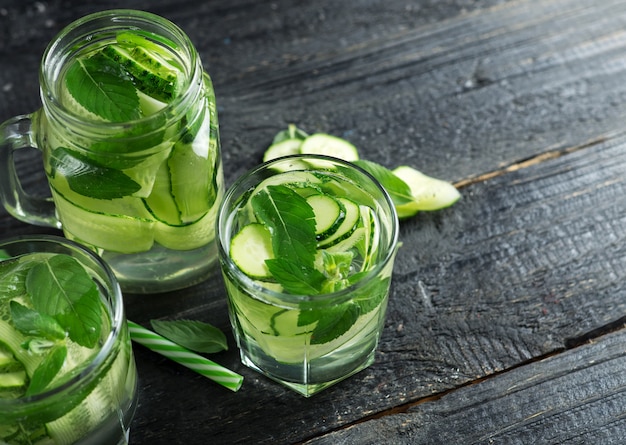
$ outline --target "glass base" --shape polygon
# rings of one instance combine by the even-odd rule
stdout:
[[[284,364],[264,357],[264,368],[259,367],[253,359],[240,349],[240,357],[243,364],[276,382],[304,396],[309,397],[369,367],[375,360],[375,349],[365,356],[361,355],[348,361],[340,361],[326,367],[321,366],[316,368],[316,364],[310,364],[308,370],[305,364]]]
[[[141,294],[160,293],[185,288],[204,281],[210,274],[217,262],[217,251],[215,241],[200,248],[184,251],[172,250],[155,244],[151,250],[134,254],[126,254],[104,251],[99,254],[110,266],[114,272],[124,292]]]

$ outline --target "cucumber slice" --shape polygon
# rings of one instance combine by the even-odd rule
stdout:
[[[303,140],[297,139],[287,139],[280,142],[271,145],[264,153],[263,162],[265,162],[286,156],[298,154],[300,153],[300,146]]]
[[[160,101],[168,103],[176,96],[178,87],[177,82],[179,71],[155,53],[150,53],[141,47],[134,47],[131,51],[116,44],[111,44],[104,47],[101,51],[103,55],[119,64],[133,77],[135,85],[139,90],[149,96]]]
[[[208,140],[206,140],[206,153],[200,153],[207,156],[201,156],[194,151],[193,144],[177,143],[174,148],[167,162],[170,174],[171,184],[171,193],[180,213],[180,220],[184,223],[196,221],[205,214],[213,205],[216,200],[217,190],[216,182],[217,172],[217,166],[215,160],[217,153],[213,150],[208,150]]]
[[[319,247],[323,248],[328,247],[349,237],[357,228],[361,219],[360,214],[360,206],[351,200],[346,198],[341,197],[337,199],[344,208],[345,210],[345,217],[337,229],[328,237],[318,243]]]
[[[320,184],[322,180],[312,173],[307,171],[299,171],[291,171],[285,172],[279,175],[272,176],[262,181],[254,190],[251,195],[251,196],[271,185],[277,185],[288,184],[293,189],[302,188],[300,189],[311,188],[316,188],[316,184]]]
[[[80,207],[69,201],[61,194],[52,189],[53,198],[61,219],[63,230],[69,233],[72,237],[76,238],[105,250],[123,253],[133,253],[147,251],[152,247],[154,240],[154,229],[155,221],[142,218],[111,214],[93,212]]]
[[[149,196],[143,199],[145,207],[154,218],[159,221],[169,225],[181,225],[182,223],[178,207],[172,195],[171,186],[170,172],[166,161],[163,161],[156,173],[152,190]]]
[[[323,194],[315,194],[307,197],[306,201],[312,208],[315,215],[316,229],[316,239],[319,241],[323,240],[334,234],[340,227],[346,216],[345,208],[338,200],[329,195]]]
[[[323,133],[317,133],[307,137],[300,146],[300,154],[313,154],[330,156],[350,162],[358,160],[359,156],[357,148],[352,144],[346,140],[338,137]],[[312,166],[324,168],[328,167],[328,163],[321,161],[308,161]]]
[[[420,211],[428,211],[437,210],[451,206],[460,199],[461,195],[454,185],[446,181],[428,176],[409,166],[400,166],[392,171],[395,175],[404,181],[410,188],[414,201],[395,207],[399,218],[406,218],[414,215]]]
[[[300,146],[303,140],[293,138],[295,139],[287,139],[271,145],[264,153],[263,162],[265,162],[286,156],[298,154],[300,153]],[[303,161],[292,160],[291,162],[278,165],[272,167],[277,171],[281,171],[304,170],[309,166]]]
[[[274,253],[272,247],[271,235],[269,231],[263,224],[257,223],[252,223],[245,226],[231,239],[230,248],[230,255],[233,261],[239,268],[243,272],[250,277],[258,279],[266,279],[272,277],[265,263],[265,260],[274,258]]]
[[[191,250],[205,246],[215,238],[215,222],[219,205],[216,204],[202,217],[197,221],[190,224],[178,225],[170,225],[159,222],[156,223],[154,235],[155,241],[164,247],[174,250]]]
[[[19,371],[4,372],[0,372],[0,391],[11,389],[17,389],[25,387],[27,383],[27,378],[25,370],[17,370]]]

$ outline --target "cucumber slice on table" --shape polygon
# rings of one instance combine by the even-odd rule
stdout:
[[[271,145],[264,153],[263,162],[265,162],[282,157],[291,155],[300,154],[300,145],[302,144],[302,140],[298,139],[287,139],[280,142]]]
[[[250,223],[242,228],[231,240],[230,247],[230,255],[236,265],[247,275],[253,278],[263,279],[270,278],[271,274],[265,263],[265,260],[274,258],[271,235],[269,231],[263,224],[257,223]]]
[[[323,133],[317,133],[307,137],[300,146],[300,154],[313,154],[330,156],[350,162],[358,160],[359,156],[357,148],[352,144],[346,140],[338,137]],[[309,161],[310,164],[319,167],[328,167],[327,163],[320,161]]]
[[[428,176],[413,168],[408,166],[400,166],[392,171],[395,175],[401,179],[409,186],[413,198],[412,202],[395,207],[399,218],[406,218],[414,215],[419,211],[428,211],[437,210],[448,207],[455,203],[461,196],[459,192],[454,185],[446,181]]]

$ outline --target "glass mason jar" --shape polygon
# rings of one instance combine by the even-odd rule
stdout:
[[[42,390],[29,395],[18,388],[18,393],[11,395],[11,388],[0,384],[0,443],[17,444],[128,444],[129,428],[135,411],[137,394],[137,374],[127,327],[120,287],[111,269],[93,252],[80,245],[60,237],[43,235],[14,238],[0,241],[0,363],[0,381],[6,383],[16,379],[22,374],[29,384],[36,380],[33,369],[43,368],[46,357],[52,356],[48,335],[45,339],[38,333],[23,334],[23,328],[18,328],[9,306],[16,301],[29,306],[30,292],[25,296],[19,283],[27,278],[18,278],[21,272],[34,270],[32,265],[55,256],[71,257],[86,275],[81,277],[98,290],[95,300],[101,327],[92,347],[86,347],[74,342],[72,336],[56,337],[56,342],[66,348],[67,353],[56,377]],[[76,279],[65,280],[67,294],[81,289]]]
[[[62,228],[65,236],[93,249],[112,267],[124,291],[139,293],[161,292],[186,287],[205,279],[216,259],[215,220],[218,206],[224,192],[215,95],[210,77],[204,70],[194,46],[182,30],[164,18],[146,12],[130,10],[110,10],[89,15],[69,25],[50,44],[43,55],[40,72],[41,109],[29,115],[14,117],[0,126],[0,195],[7,212],[28,223]],[[52,194],[52,201],[26,194],[20,185],[12,157],[14,151],[29,145],[42,151],[45,171]]]
[[[227,190],[218,215],[218,251],[228,297],[230,319],[243,364],[308,397],[368,367],[374,361],[377,344],[383,329],[392,272],[398,241],[398,222],[393,203],[384,189],[372,176],[354,164],[328,157],[307,155],[295,155],[267,162],[243,175]]]

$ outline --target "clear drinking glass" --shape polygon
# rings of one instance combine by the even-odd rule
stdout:
[[[11,300],[29,306],[30,295],[25,296],[20,289],[18,275],[28,269],[33,262],[61,254],[73,258],[87,272],[99,294],[101,326],[100,332],[93,348],[82,347],[69,337],[57,340],[67,348],[67,354],[59,374],[43,391],[28,395],[19,392],[11,397],[10,388],[0,388],[0,443],[17,444],[128,444],[129,427],[135,410],[137,375],[124,310],[121,291],[115,276],[109,267],[96,255],[82,246],[60,237],[42,235],[16,238],[0,241],[0,360],[0,382],[25,372],[33,382],[33,367],[47,356],[50,344],[38,334],[27,335],[19,331],[9,309]]]
[[[41,109],[31,114],[12,118],[0,126],[0,196],[7,211],[18,219],[32,224],[62,228],[65,236],[97,251],[112,267],[124,291],[142,293],[161,292],[189,286],[206,278],[217,258],[214,228],[218,205],[223,194],[223,184],[217,114],[213,86],[192,43],[182,30],[164,18],[146,12],[130,10],[110,10],[89,15],[69,25],[50,43],[43,56],[40,69]],[[25,147],[36,147],[42,152],[45,170],[52,194],[52,200],[25,193],[20,184],[13,160],[14,151]]]
[[[290,156],[263,164],[239,178],[226,193],[218,214],[218,250],[228,296],[230,318],[243,364],[308,397],[369,366],[374,361],[376,348],[383,327],[398,236],[398,223],[394,207],[387,193],[375,179],[357,166],[337,159],[320,156]]]

